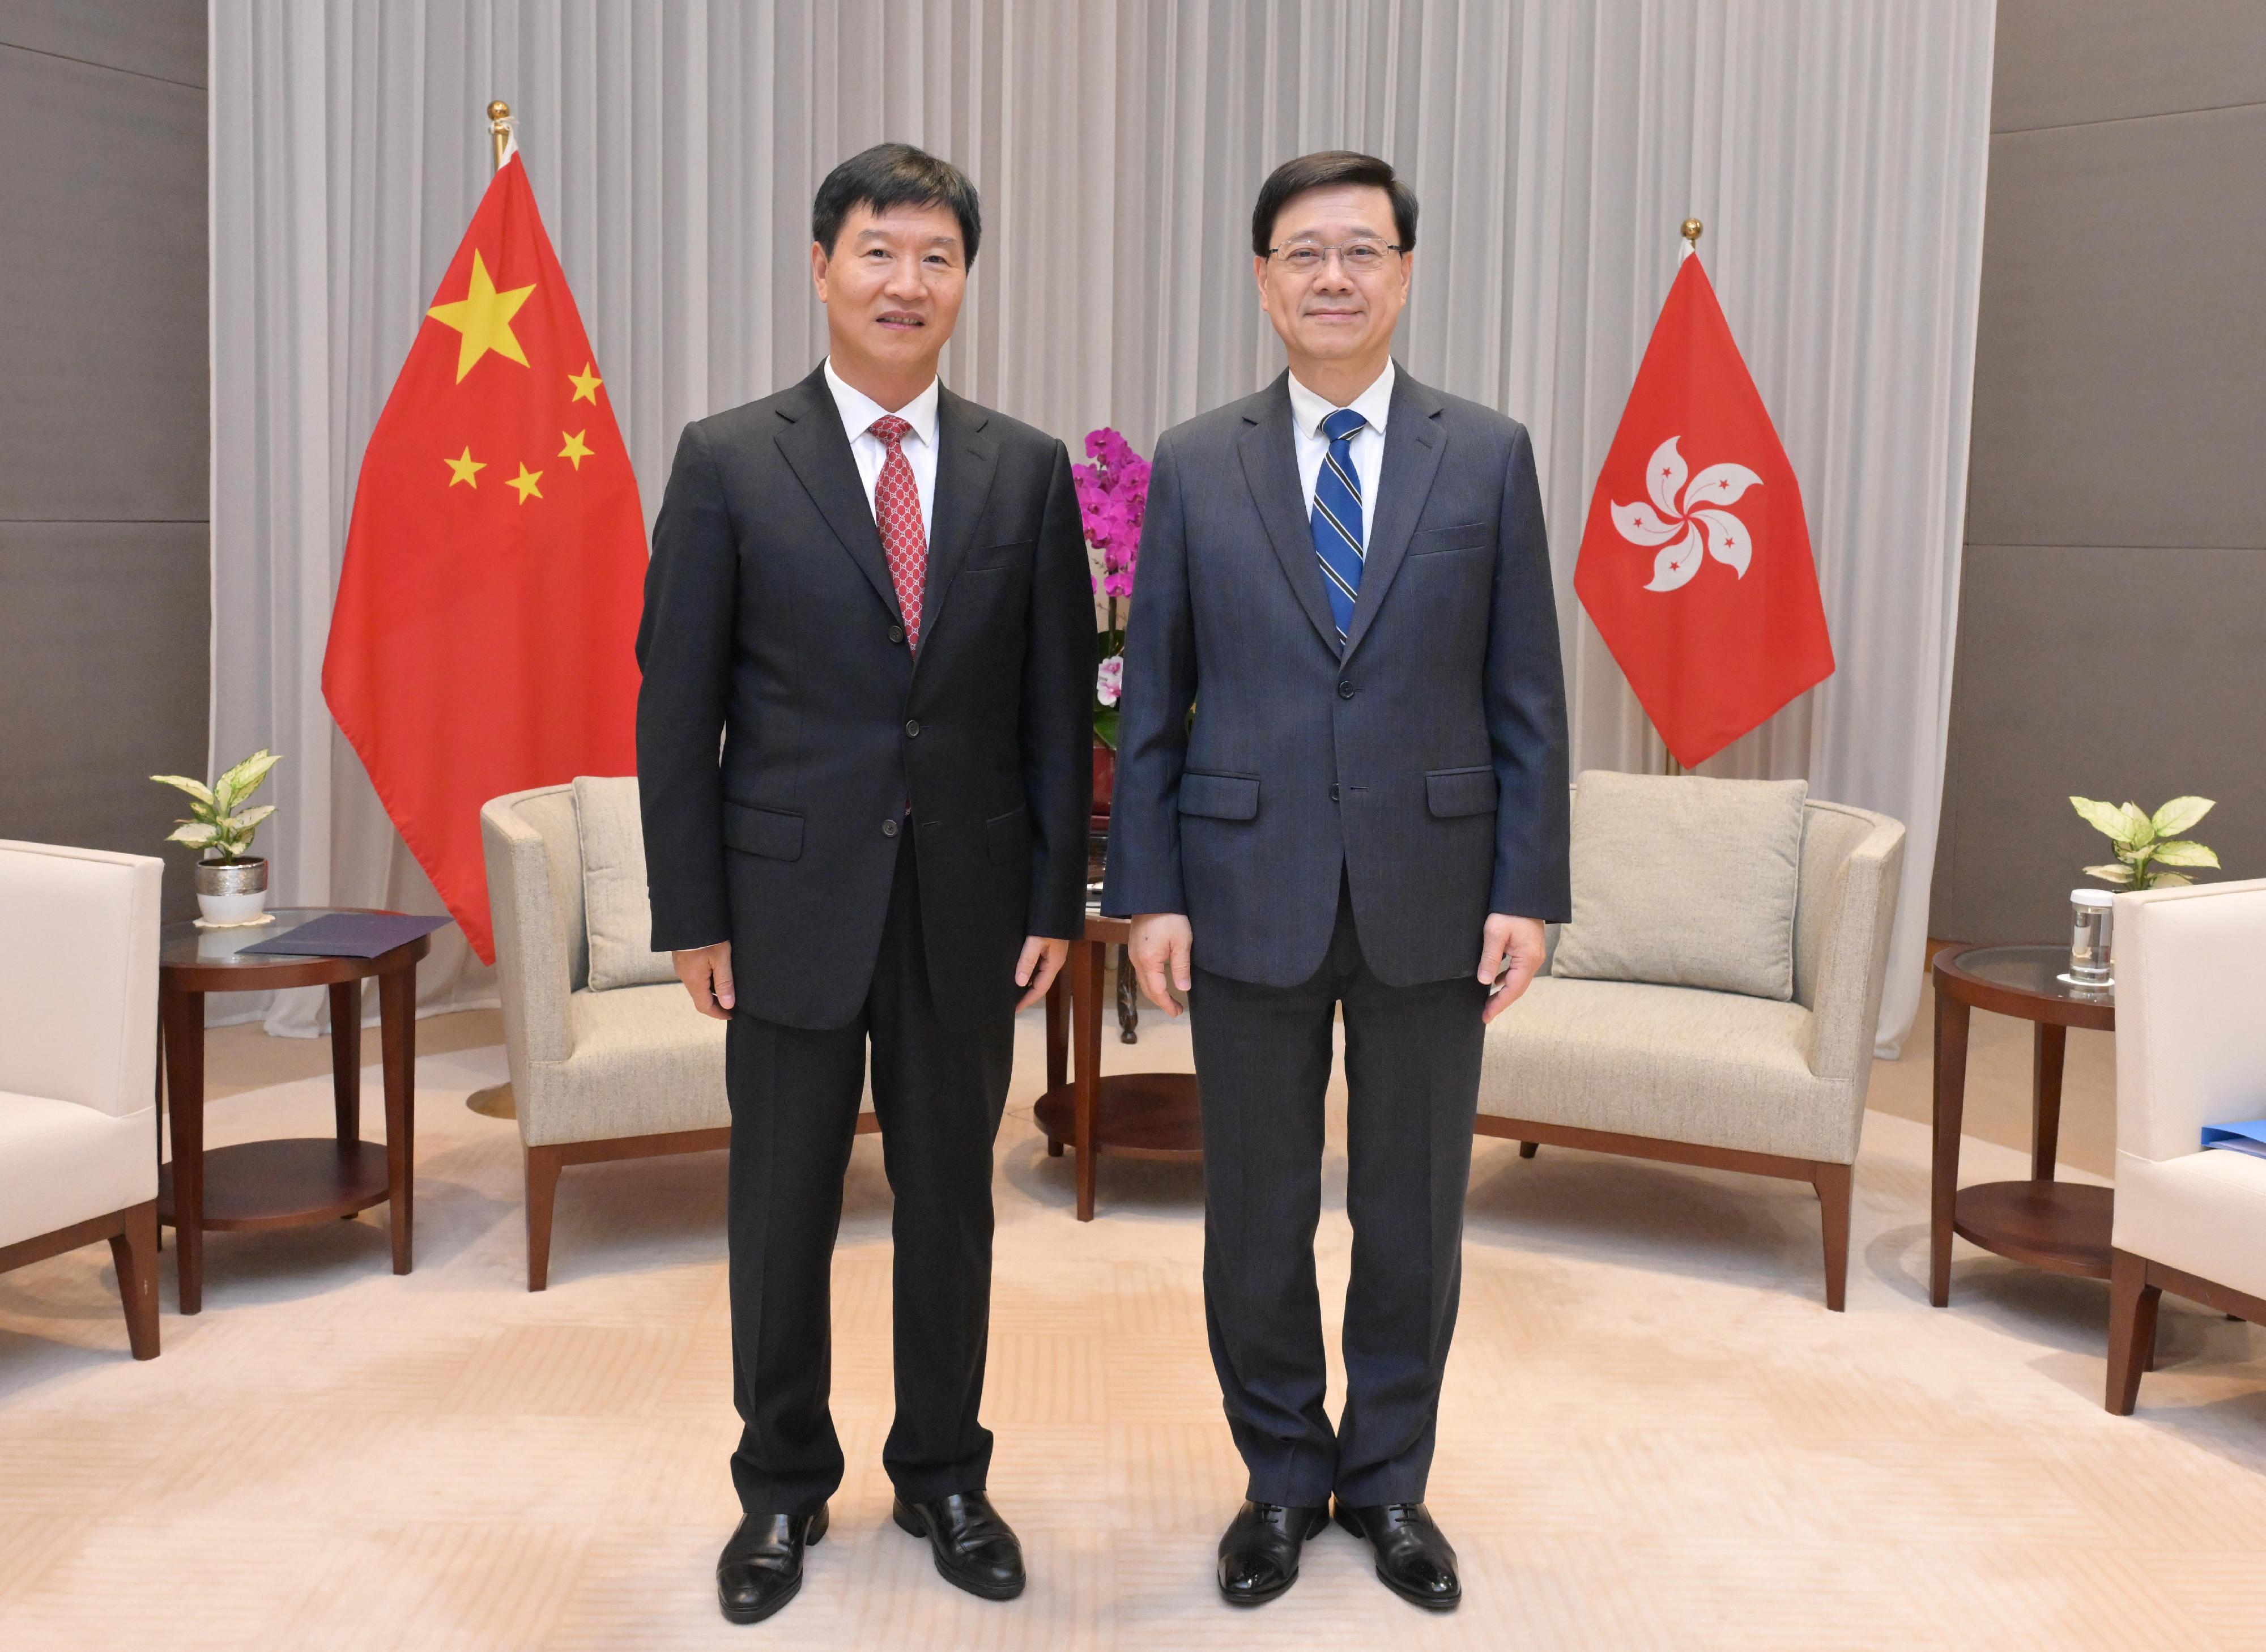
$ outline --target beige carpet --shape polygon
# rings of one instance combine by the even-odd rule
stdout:
[[[992,1491],[1025,1536],[1034,1586],[1005,1607],[958,1595],[887,1518],[888,1202],[874,1142],[857,1147],[837,1269],[836,1404],[852,1466],[801,1598],[765,1626],[735,1631],[715,1615],[709,1570],[734,1518],[720,1156],[573,1170],[563,1181],[551,1290],[525,1293],[515,1133],[462,1104],[503,1073],[493,1047],[428,1053],[420,1064],[418,1269],[390,1275],[381,1213],[283,1235],[212,1235],[205,1313],[174,1315],[168,1251],[161,1360],[131,1363],[103,1247],[0,1276],[0,1647],[89,1648],[947,1648],[1477,1646],[1515,1648],[2266,1648],[2266,1333],[2165,1299],[2163,1362],[2129,1421],[2101,1410],[2105,1287],[2050,1277],[1963,1247],[1949,1311],[1925,1306],[1925,1127],[1876,1111],[1860,1168],[1848,1313],[1823,1310],[1815,1199],[1795,1186],[1482,1141],[1473,1175],[1463,1316],[1444,1401],[1432,1505],[1463,1555],[1466,1606],[1435,1619],[1387,1597],[1342,1533],[1318,1538],[1291,1596],[1247,1616],[1217,1604],[1209,1580],[1215,1539],[1242,1488],[1203,1351],[1196,1172],[1104,1163],[1099,1221],[1071,1219],[1069,1159],[1049,1159],[1028,1120],[1040,1034],[1033,1020],[999,1154],[998,1275],[988,1420],[999,1436]],[[326,1079],[303,1075],[215,1100],[214,1142],[325,1128]],[[1104,1042],[1113,1064],[1185,1065],[1185,1034],[1150,1017],[1137,1049]],[[1320,1248],[1326,1301],[1341,1296],[1348,1259],[1339,1159]],[[1977,1086],[1981,1117],[2026,1076],[2015,1027]],[[1925,1058],[1881,1068],[1884,1106],[1925,1097]],[[1972,1140],[1967,1177],[2021,1173],[2018,1154]],[[319,1075],[321,1047],[282,1046],[276,1063]],[[221,1069],[250,1034],[215,1041],[216,1092],[242,1079]]]

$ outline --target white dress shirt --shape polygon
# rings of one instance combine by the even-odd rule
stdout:
[[[1350,439],[1349,449],[1362,499],[1362,534],[1364,548],[1375,515],[1385,443],[1385,431],[1395,377],[1396,369],[1389,358],[1381,374],[1348,406],[1363,415],[1367,424]],[[1288,381],[1297,459],[1307,517],[1312,520],[1317,480],[1330,444],[1320,425],[1337,406],[1302,384],[1293,372]]]
[[[939,381],[933,379],[912,401],[895,412],[912,427],[901,443],[919,497],[925,542],[932,543],[937,452]],[[890,413],[838,376],[828,359],[824,365],[824,377],[837,406],[859,474],[869,510],[874,510],[876,487],[888,452],[870,426]]]

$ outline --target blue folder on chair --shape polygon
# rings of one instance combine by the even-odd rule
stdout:
[[[2203,1127],[2201,1136],[2204,1149],[2222,1148],[2266,1158],[2266,1119]]]

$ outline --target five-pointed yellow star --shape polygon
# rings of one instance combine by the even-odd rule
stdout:
[[[455,458],[444,458],[444,462],[453,472],[449,486],[461,483],[477,489],[476,473],[479,470],[486,467],[486,462],[472,460],[467,443],[461,457]]]
[[[566,444],[558,456],[570,459],[578,471],[582,459],[593,456],[593,450],[584,442],[587,431],[570,434],[562,431],[562,436]]]
[[[587,362],[581,375],[568,375],[569,382],[576,387],[571,400],[587,399],[596,405],[596,390],[604,381],[595,374],[592,364]]]
[[[519,491],[520,502],[523,505],[530,497],[542,497],[537,486],[543,473],[539,471],[530,472],[523,461],[519,467],[519,476],[507,480],[507,485]]]
[[[510,326],[511,320],[535,289],[534,284],[501,293],[494,286],[477,248],[468,292],[464,299],[431,307],[428,315],[461,333],[457,382],[461,383],[483,355],[491,351],[526,367],[528,360]]]

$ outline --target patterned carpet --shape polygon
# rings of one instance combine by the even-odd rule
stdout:
[[[836,1273],[836,1406],[852,1466],[801,1597],[764,1626],[735,1630],[715,1614],[710,1568],[736,1514],[724,1466],[733,1439],[719,1155],[572,1170],[563,1181],[551,1290],[525,1293],[515,1130],[462,1104],[504,1075],[497,1049],[431,1053],[420,1064],[418,1270],[390,1275],[382,1213],[281,1235],[212,1235],[204,1314],[175,1315],[168,1252],[161,1360],[131,1363],[103,1246],[0,1276],[0,1647],[33,1648],[656,1648],[711,1647],[1027,1648],[1371,1646],[1645,1648],[2266,1648],[2266,1333],[2165,1298],[2162,1365],[2129,1421],[2102,1411],[2105,1286],[2045,1276],[1963,1247],[1948,1312],[1925,1305],[1925,1127],[1881,1112],[1868,1122],[1846,1316],[1822,1308],[1816,1201],[1798,1186],[1481,1141],[1472,1181],[1463,1315],[1444,1402],[1431,1505],[1464,1558],[1465,1609],[1435,1619],[1386,1596],[1343,1533],[1317,1538],[1292,1595],[1250,1615],[1218,1604],[1209,1581],[1215,1540],[1242,1489],[1203,1349],[1195,1171],[1104,1163],[1099,1221],[1072,1221],[1069,1159],[1049,1159],[1029,1122],[1040,1030],[1026,1017],[1020,1082],[999,1147],[997,1291],[987,1420],[999,1434],[992,1492],[1027,1541],[1033,1587],[1004,1607],[958,1595],[887,1518],[888,1202],[874,1141],[857,1146]],[[329,1121],[326,1080],[302,1078],[215,1101],[211,1140],[320,1132]],[[1325,1302],[1341,1297],[1349,1249],[1338,1158],[1321,1246]],[[1113,1065],[1184,1066],[1185,1033],[1149,1018],[1138,1049],[1104,1044]],[[2014,1152],[1970,1141],[1967,1178],[2022,1173]]]

